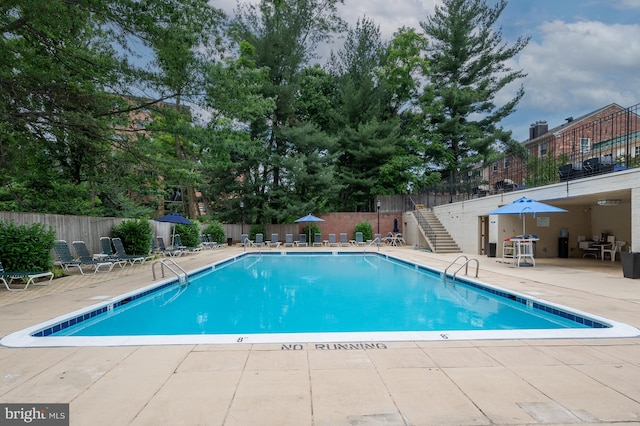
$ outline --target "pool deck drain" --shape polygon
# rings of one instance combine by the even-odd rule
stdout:
[[[212,425],[326,425],[372,424],[443,425],[535,424],[583,424],[640,423],[640,338],[608,339],[486,340],[419,342],[383,342],[374,348],[351,345],[318,348],[314,341],[288,346],[277,344],[197,345],[22,348],[0,348],[0,402],[5,403],[70,403],[70,424],[119,425],[195,424]],[[469,255],[480,259],[480,280],[517,292],[541,295],[546,300],[638,327],[640,323],[640,282],[623,278],[619,262],[579,259],[537,259],[535,268],[513,268],[486,257]],[[0,335],[5,335],[88,305],[92,297],[122,294],[151,283],[151,268],[149,264],[92,276],[73,275],[20,293],[0,292]],[[385,247],[381,251],[443,270],[456,256],[429,253],[405,248]],[[243,251],[234,247],[203,252],[176,260],[188,271]]]

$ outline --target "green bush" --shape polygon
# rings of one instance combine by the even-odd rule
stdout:
[[[206,226],[204,234],[210,235],[213,241],[219,243],[224,243],[226,239],[225,236],[225,232],[223,226],[219,222],[215,221]]]
[[[308,236],[307,237],[309,245],[313,245],[312,244],[314,240],[314,235],[318,233],[322,233],[318,225],[314,223],[309,223],[303,227],[303,233]]]
[[[53,267],[53,260],[51,256],[51,251],[55,244],[55,231],[39,223],[35,223],[30,225],[16,225],[13,223],[8,223],[0,222],[0,260],[7,271],[50,271]]]
[[[176,224],[175,233],[180,235],[180,238],[183,245],[189,247],[196,247],[201,243],[200,236],[200,225],[195,223],[191,225],[181,224]]]
[[[367,221],[364,221],[357,224],[356,225],[354,231],[354,240],[355,238],[355,232],[362,232],[363,236],[363,238],[365,241],[369,240],[373,240],[373,229],[371,224]]]
[[[147,219],[134,219],[122,221],[122,223],[113,227],[113,236],[121,239],[128,255],[147,255],[151,250],[151,240],[153,237],[153,230],[151,225]]]
[[[255,241],[255,237],[257,233],[262,233],[265,238],[263,239],[267,240],[266,233],[266,229],[264,225],[254,224],[253,226],[252,224],[249,233],[249,239],[253,241]]]

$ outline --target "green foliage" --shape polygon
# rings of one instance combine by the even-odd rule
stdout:
[[[308,243],[311,245],[313,241],[314,237],[315,234],[320,233],[321,233],[321,231],[318,225],[314,223],[309,223],[304,226],[303,231],[304,234],[307,235],[308,241],[309,239]]]
[[[216,220],[205,227],[204,234],[211,235],[212,241],[219,243],[223,243],[226,239],[225,232],[223,227],[221,223]]]
[[[147,219],[135,219],[131,220],[126,220],[119,224],[113,227],[113,236],[121,239],[128,255],[145,255],[149,253],[151,249],[151,240],[153,237],[153,230],[151,225]]]
[[[256,234],[261,233],[264,235],[266,240],[266,229],[264,225],[256,224],[252,225],[249,232],[249,239],[255,242],[255,238]]]
[[[180,235],[181,240],[183,245],[190,247],[197,247],[200,243],[200,225],[195,223],[191,225],[181,224],[176,224],[175,231],[176,234]]]
[[[425,140],[436,141],[440,149],[433,151],[434,157],[428,159],[454,176],[464,164],[465,159],[476,155],[489,156],[495,145],[509,139],[511,135],[499,126],[500,122],[515,111],[516,106],[524,94],[522,86],[515,91],[515,95],[503,105],[496,105],[497,95],[504,87],[526,76],[522,71],[510,69],[509,63],[527,44],[530,39],[519,37],[511,47],[502,40],[502,32],[494,29],[500,16],[507,4],[507,0],[500,0],[489,6],[486,0],[443,0],[442,6],[436,6],[434,14],[420,25],[430,42],[428,52],[432,93],[428,93],[421,101],[421,106],[428,114],[424,117],[429,126],[425,130]]]
[[[368,221],[364,221],[357,224],[356,225],[354,231],[354,240],[355,238],[355,232],[362,232],[363,234],[363,238],[365,241],[368,240],[372,240],[373,238],[373,228],[370,222]]]
[[[9,271],[50,271],[53,267],[53,262],[51,256],[51,252],[55,243],[55,231],[41,224],[37,223],[30,225],[16,225],[13,223],[8,223],[0,222],[0,261],[2,261],[4,268]]]

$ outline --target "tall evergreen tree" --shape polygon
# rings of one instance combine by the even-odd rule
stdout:
[[[510,140],[510,132],[505,132],[499,125],[500,121],[515,111],[516,106],[525,92],[521,85],[511,100],[503,105],[496,105],[496,95],[508,85],[526,76],[522,71],[511,69],[507,63],[527,45],[529,39],[520,37],[510,46],[503,40],[501,30],[496,25],[507,4],[507,0],[500,0],[492,7],[488,5],[486,0],[443,0],[443,4],[436,7],[434,14],[420,24],[429,41],[428,49],[431,71],[429,76],[431,83],[430,92],[423,100],[425,108],[430,110],[428,129],[431,134],[429,152],[434,156],[428,160],[440,165],[441,169],[447,171],[452,183],[457,171],[466,164],[480,161],[489,154],[498,141]]]

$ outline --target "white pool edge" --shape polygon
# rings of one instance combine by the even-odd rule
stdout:
[[[469,278],[463,277],[464,281],[476,283],[483,286],[498,290],[608,325],[606,328],[525,329],[521,330],[472,330],[385,332],[276,333],[246,334],[208,334],[125,336],[57,336],[35,337],[32,334],[70,319],[141,293],[176,281],[175,277],[163,280],[68,313],[7,335],[0,339],[0,345],[15,348],[38,347],[92,347],[125,346],[243,344],[276,344],[370,342],[399,342],[414,341],[419,342],[479,340],[563,339],[587,339],[628,338],[640,336],[640,329],[633,326],[581,311],[521,293]],[[188,272],[192,275],[246,256],[243,254]],[[436,270],[406,260],[385,254],[379,255],[418,267]]]

